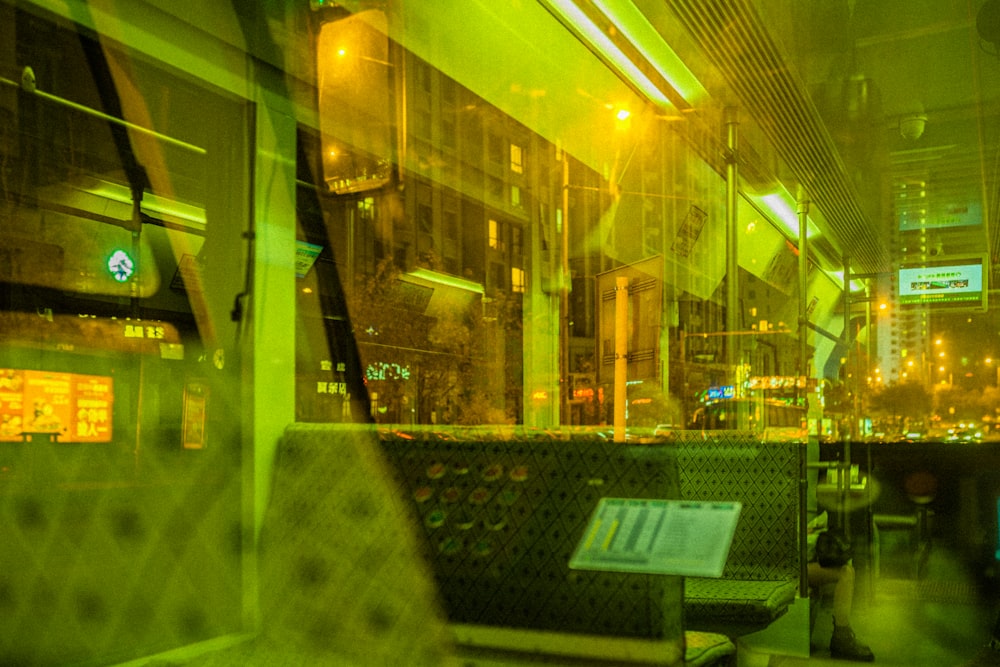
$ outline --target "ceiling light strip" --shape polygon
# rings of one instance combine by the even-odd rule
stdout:
[[[694,74],[668,44],[643,13],[632,2],[610,2],[606,0],[590,0],[590,4],[594,5],[624,37],[624,41],[637,52],[637,59],[653,68],[657,75],[665,80],[668,96],[672,90],[677,94],[678,99],[672,101],[679,108],[684,108],[693,103],[699,103],[708,99],[708,92]]]
[[[538,0],[541,4],[591,51],[642,97],[659,106],[684,110],[692,106],[672,82],[677,81],[696,94],[704,93],[704,89],[691,72],[684,67],[680,61],[637,10],[623,14],[619,11],[613,16],[606,15],[602,9],[608,5],[599,6],[590,0]],[[659,48],[653,47],[662,59],[672,55],[673,72],[665,66],[659,66],[639,45],[656,45],[658,40]]]

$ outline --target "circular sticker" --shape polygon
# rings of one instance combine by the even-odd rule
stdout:
[[[426,473],[428,478],[433,480],[442,478],[446,473],[446,466],[442,463],[436,462],[427,467]]]
[[[499,502],[493,502],[486,508],[484,521],[484,525],[491,530],[499,530],[505,527],[507,524],[510,512],[507,506]]]
[[[433,495],[433,489],[429,486],[420,486],[414,493],[414,499],[419,503],[425,502],[430,499]]]
[[[521,482],[528,480],[529,469],[527,465],[518,465],[511,470],[509,476],[512,481]]]
[[[504,467],[500,464],[492,464],[485,468],[483,475],[483,481],[495,481],[501,478],[504,472]]]
[[[475,525],[475,518],[473,514],[467,510],[463,510],[454,521],[456,527],[460,530],[469,530]]]
[[[520,496],[520,491],[515,489],[505,488],[499,495],[499,501],[505,505],[509,506],[514,504],[514,503]]]
[[[483,505],[489,500],[490,494],[488,490],[484,487],[478,487],[470,493],[469,499],[469,503],[473,505]]]
[[[443,525],[445,521],[446,515],[442,510],[434,510],[427,515],[425,519],[425,524],[431,528],[437,528]]]
[[[448,537],[440,541],[438,547],[440,553],[446,555],[452,555],[461,551],[463,545],[461,539],[453,537]]]
[[[441,497],[443,502],[448,503],[454,503],[460,501],[461,493],[458,488],[453,486],[446,489],[441,493]]]

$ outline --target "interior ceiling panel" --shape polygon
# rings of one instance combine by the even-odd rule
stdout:
[[[886,270],[889,265],[889,252],[879,229],[863,206],[861,197],[819,112],[795,69],[791,67],[761,16],[750,2],[738,0],[673,0],[669,5],[738,97],[740,105],[758,124],[798,182],[804,186],[809,196],[822,210],[829,229],[822,230],[834,236],[858,271],[875,272]]]
[[[997,199],[1000,139],[1000,0],[818,0],[806,3],[789,0],[669,0],[669,6],[731,88],[743,113],[757,121],[793,174],[823,212],[830,233],[836,237],[856,272],[882,272],[891,268],[891,261],[930,255],[991,254],[995,270],[1000,251]]]

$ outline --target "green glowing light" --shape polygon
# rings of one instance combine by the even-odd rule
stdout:
[[[109,258],[107,264],[108,269],[114,279],[118,282],[125,282],[133,275],[135,266],[134,261],[128,253],[123,250],[115,250]]]

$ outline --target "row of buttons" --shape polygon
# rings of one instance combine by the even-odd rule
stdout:
[[[481,477],[483,481],[490,482],[498,481],[504,477],[505,469],[502,464],[494,463],[484,467]],[[449,466],[441,462],[434,462],[426,468],[426,477],[431,480],[437,480],[446,476],[449,471]],[[511,468],[508,475],[510,480],[516,482],[525,482],[529,476],[529,467],[525,465],[518,465]],[[457,476],[469,475],[470,470],[469,466],[463,463],[451,465],[451,473]]]
[[[481,486],[472,490],[467,497],[468,504],[475,506],[481,506],[490,501],[494,493],[486,487]],[[438,496],[441,502],[448,504],[459,503],[465,492],[457,486],[451,486],[442,490]],[[495,497],[501,504],[509,506],[513,504],[521,494],[520,490],[512,488],[503,488]],[[414,498],[418,504],[423,504],[435,497],[435,488],[426,485],[417,488],[414,493]]]
[[[449,556],[453,556],[457,555],[463,551],[465,547],[465,541],[460,538],[451,536],[441,540],[438,544],[438,550],[442,555]],[[472,555],[478,557],[483,557],[492,553],[494,549],[493,541],[486,539],[477,539],[470,545],[469,550]]]
[[[487,529],[495,531],[503,529],[507,524],[507,518],[509,514],[507,507],[494,505],[484,511],[473,511],[468,508],[461,507],[456,510],[451,517],[451,524],[460,530],[470,530],[481,518],[483,524]],[[425,525],[431,529],[441,528],[449,519],[449,512],[439,508],[435,508],[427,513],[424,518]]]

